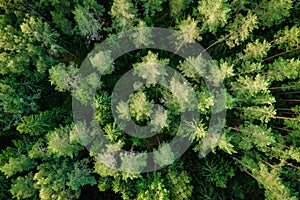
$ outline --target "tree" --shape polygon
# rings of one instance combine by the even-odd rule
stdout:
[[[36,167],[37,163],[26,156],[24,155],[20,155],[20,156],[13,158],[12,156],[9,160],[8,163],[4,164],[0,169],[7,177],[10,177],[20,172],[27,171],[32,169]]]
[[[89,12],[88,8],[82,7],[83,6],[78,6],[74,11],[74,18],[77,23],[79,33],[82,37],[87,39],[88,41],[93,40],[100,40],[101,36],[98,32],[101,30],[101,24],[98,20],[94,18],[93,14]]]
[[[54,199],[72,199],[80,197],[80,187],[88,184],[95,185],[95,179],[91,175],[92,171],[88,169],[86,164],[87,160],[83,160],[72,163],[70,159],[66,158],[63,159],[57,159],[47,163],[41,164],[37,167],[38,172],[34,175],[33,179],[35,182],[34,187],[39,190],[39,198],[43,200]]]
[[[260,20],[260,22],[261,26],[265,26],[269,27],[275,25],[275,24],[279,24],[283,22],[285,17],[289,17],[291,8],[292,8],[292,3],[294,3],[290,0],[279,1],[277,0],[272,0],[268,2],[262,2],[259,6],[259,10],[257,11],[257,15]]]
[[[141,181],[137,183],[138,185],[138,194],[137,198],[138,200],[149,199],[160,199],[164,200],[169,199],[169,193],[167,189],[166,188],[160,173],[155,173],[154,172],[153,177],[149,176],[145,179],[142,179]]]
[[[258,39],[253,43],[248,43],[245,50],[244,51],[245,53],[240,55],[239,58],[243,60],[251,60],[262,61],[262,60],[267,54],[271,46],[271,45],[264,40],[261,44]]]
[[[81,80],[78,70],[75,66],[71,64],[72,65],[67,66],[63,63],[56,65],[49,69],[50,79],[51,84],[56,85],[56,89],[59,91],[74,91],[78,86]]]
[[[256,15],[251,13],[251,11],[249,11],[246,16],[242,16],[241,14],[238,14],[233,23],[229,24],[229,37],[227,41],[226,40],[227,45],[231,48],[235,47],[236,45],[240,45],[240,43],[245,41],[249,36],[254,29],[258,28],[258,20]]]
[[[173,199],[189,199],[192,197],[193,185],[191,185],[191,178],[188,173],[184,170],[180,169],[180,171],[177,170],[173,168],[171,168],[168,170],[167,177],[167,184],[169,189],[170,187],[170,197]]]
[[[145,93],[141,92],[136,92],[138,93],[133,94],[131,98],[130,99],[130,112],[131,116],[136,117],[134,118],[138,121],[146,120],[149,116],[150,118],[151,110],[153,103],[148,101],[146,97]]]
[[[38,114],[35,114],[23,117],[21,122],[18,124],[17,129],[20,133],[24,133],[36,136],[43,134],[44,134],[50,131],[63,120],[67,117],[64,116],[65,112],[64,111],[59,109],[60,108],[55,108],[52,110],[47,110],[43,112],[39,112]]]
[[[123,31],[127,30],[131,28],[135,25],[136,21],[136,15],[137,11],[131,1],[127,0],[114,0],[111,9],[110,13],[111,15],[114,19],[113,24],[114,24],[113,27],[118,31]]]
[[[228,6],[224,0],[217,0],[213,1],[199,1],[199,4],[197,8],[200,14],[200,18],[201,18],[203,22],[202,29],[204,31],[208,29],[211,33],[216,33],[218,27],[224,27],[227,22],[228,16],[230,10]]]
[[[148,55],[142,58],[142,62],[134,64],[134,75],[136,75],[146,80],[146,83],[150,85],[151,84],[155,84],[159,83],[160,80],[164,80],[165,76],[167,75],[166,72],[165,66],[168,64],[169,60],[167,59],[158,59],[158,55],[153,53],[150,51],[148,51]]]
[[[38,199],[37,196],[37,192],[35,188],[34,187],[34,183],[32,177],[32,172],[24,177],[18,177],[14,182],[10,190],[10,191],[14,198],[21,199],[29,199],[27,198],[34,199]]]
[[[53,131],[48,133],[46,137],[47,137],[48,141],[48,152],[55,155],[60,156],[68,156],[72,158],[73,156],[77,156],[79,151],[83,148],[80,144],[80,140],[78,136],[77,136],[75,140],[71,140],[71,134],[78,134],[74,126],[72,128],[67,126],[68,127],[61,127]]]
[[[185,0],[116,0],[112,1],[78,0],[52,0],[48,1],[0,0],[0,195],[1,199],[126,199],[299,199],[300,122],[299,92],[300,88],[299,65],[300,32],[299,25],[300,1],[290,0],[251,1],[204,0],[200,1]],[[87,53],[111,36],[136,28],[127,41],[137,48],[113,60],[115,49]],[[169,52],[159,49],[142,49],[166,38],[154,38],[149,26],[175,30],[180,34],[167,36],[173,39],[175,52]],[[135,91],[128,98],[117,101],[112,94],[119,79],[130,69],[139,80],[131,86]],[[72,123],[72,101],[91,107],[94,112],[93,118],[85,121]],[[191,57],[184,59],[176,53],[195,42],[200,42],[203,47],[201,54],[196,54],[197,50],[189,52]],[[227,102],[218,102],[217,97],[223,84]],[[191,146],[182,155],[175,148],[185,142]],[[80,67],[83,62],[91,67],[91,72],[81,73]],[[191,111],[199,111],[199,118],[183,116]],[[128,121],[137,125],[130,134],[126,132],[129,126]],[[144,138],[135,137],[131,134],[137,133],[141,136],[157,132],[157,134]],[[226,118],[218,118],[225,113],[225,109],[220,109],[221,104],[226,105]],[[214,117],[217,117],[218,133],[215,128]],[[142,173],[152,167],[157,171]],[[205,59],[206,52],[212,59]],[[124,48],[119,42],[118,48]],[[112,108],[114,102],[116,114]],[[172,73],[173,69],[179,73]]]
[[[198,25],[198,21],[193,19],[189,16],[188,17],[186,20],[182,20],[178,25],[178,28],[180,32],[181,33],[179,37],[176,38],[176,42],[175,43],[177,47],[177,50],[179,50],[183,45],[196,42],[194,41],[196,40],[201,41],[200,30],[197,26]]]

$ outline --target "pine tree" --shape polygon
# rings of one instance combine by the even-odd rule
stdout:
[[[242,16],[241,14],[238,14],[233,23],[232,23],[228,25],[229,29],[229,36],[228,40],[226,40],[227,45],[231,48],[235,47],[235,46],[239,45],[246,40],[254,29],[258,28],[258,20],[256,15],[251,13],[251,11],[249,11],[246,16]]]
[[[201,18],[203,22],[202,29],[205,30],[209,29],[208,30],[213,33],[217,33],[216,32],[219,27],[224,27],[227,22],[227,20],[229,16],[228,15],[230,11],[227,4],[226,5],[226,1],[222,0],[206,1],[207,0],[203,1],[199,1],[199,4],[197,8],[200,14],[200,18]]]
[[[136,21],[136,15],[137,11],[136,9],[130,0],[114,0],[112,5],[110,15],[114,18],[113,25],[117,31],[123,31],[127,30],[131,28],[135,25]]]

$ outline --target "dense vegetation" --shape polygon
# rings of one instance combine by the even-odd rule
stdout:
[[[267,1],[227,0],[119,0],[107,1],[85,0],[35,0],[0,0],[0,199],[162,199],[300,199],[300,181],[300,58],[300,0],[273,0]],[[140,27],[161,27],[181,32],[179,48],[196,40],[204,47],[220,70],[220,78],[226,88],[226,120],[222,135],[213,147],[213,151],[201,160],[198,156],[204,138],[208,133],[209,120],[214,100],[208,89],[200,71],[192,67],[188,62],[202,62],[197,58],[183,59],[169,52],[152,49],[143,49],[126,54],[114,61],[111,69],[101,80],[101,85],[92,101],[97,121],[103,129],[106,138],[114,144],[106,147],[113,157],[105,157],[99,152],[100,142],[97,132],[93,134],[93,143],[89,144],[88,152],[78,134],[87,131],[83,126],[74,123],[72,113],[72,96],[80,99],[88,97],[89,88],[97,82],[92,76],[88,85],[80,85],[79,67],[90,51],[105,39],[118,33]],[[191,130],[195,130],[189,139],[193,144],[177,161],[168,144],[177,129],[180,105],[172,94],[182,90],[186,96],[178,96],[188,104],[190,94],[182,84],[171,83],[172,92],[154,83],[164,75],[155,72],[155,68],[147,67],[149,63],[167,64],[183,74],[196,91],[201,121],[189,124]],[[151,119],[154,124],[153,130],[162,130],[153,137],[140,139],[126,134],[114,121],[111,111],[111,92],[118,79],[132,67],[137,75],[147,80],[147,86],[130,95],[129,112],[121,103],[116,110],[126,120],[126,112],[130,113],[131,117],[137,124],[144,125]],[[103,164],[100,159],[114,161],[113,152],[117,148],[140,153],[160,149],[153,160],[164,168],[148,173],[132,173],[116,170]],[[138,171],[145,167],[145,162],[123,162],[124,167]],[[153,113],[153,106],[157,103],[163,104],[167,111],[160,109]],[[136,39],[140,45],[148,42],[141,33]],[[109,63],[109,56],[103,54],[101,63]],[[131,154],[123,154],[121,158],[130,158]],[[210,82],[216,79],[211,72]]]

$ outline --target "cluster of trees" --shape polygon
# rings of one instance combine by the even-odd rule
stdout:
[[[295,200],[300,198],[300,58],[300,2],[296,0],[244,1],[208,0],[188,1],[180,0],[115,0],[111,1],[81,0],[44,1],[10,0],[0,0],[0,192],[0,199],[211,199],[286,199]],[[165,28],[180,31],[181,37],[174,40],[178,50],[186,45],[198,41],[211,56],[221,73],[217,78],[213,72],[208,73],[207,81],[222,81],[226,89],[226,116],[225,127],[212,152],[202,159],[198,157],[204,137],[208,134],[209,121],[215,101],[202,76],[202,72],[189,64],[203,62],[198,57],[185,59],[166,51],[144,49],[128,53],[115,60],[102,78],[100,86],[96,75],[91,73],[84,85],[78,68],[90,51],[105,39],[120,32],[148,26]],[[168,143],[176,134],[180,120],[180,98],[187,106],[191,96],[185,85],[170,81],[171,91],[156,84],[164,75],[163,70],[158,71],[153,63],[167,65],[178,71],[185,77],[196,92],[201,121],[188,124],[193,133],[189,138],[192,146],[178,159]],[[122,75],[130,69],[147,82],[146,87],[139,89],[131,95],[129,102],[120,102],[115,108],[121,120],[131,120],[142,126],[152,122],[151,131],[160,131],[155,136],[148,138],[139,138],[126,134],[114,119],[111,109],[111,97],[114,86]],[[85,104],[92,103],[97,121],[92,122],[101,125],[105,138],[113,144],[103,146],[101,138],[96,132],[90,133],[93,142],[88,144],[89,152],[85,147],[87,143],[79,136],[88,132],[84,124],[74,124],[72,113],[72,96]],[[155,150],[154,160],[157,165],[164,167],[154,172],[139,173],[147,165],[142,154]],[[107,52],[100,52],[100,59],[89,55],[91,63],[111,64],[112,60]],[[134,42],[137,46],[150,44],[148,31],[135,36]],[[113,152],[120,148],[132,153],[121,153],[118,161]],[[120,171],[113,168],[117,162],[126,170]],[[96,96],[89,96],[92,89],[98,87]],[[163,105],[154,112],[155,103]],[[135,151],[141,157],[133,157]],[[110,153],[103,154],[103,149]],[[174,92],[180,96],[174,97]]]

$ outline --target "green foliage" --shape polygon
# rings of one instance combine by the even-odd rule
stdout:
[[[23,177],[19,177],[14,181],[10,191],[14,198],[18,199],[38,199],[37,196],[37,192],[35,188],[34,187],[34,183],[32,178],[33,178],[32,174],[30,174]]]
[[[129,120],[131,119],[130,114],[128,102],[120,101],[116,107],[119,118],[125,120]]]
[[[179,50],[184,44],[193,43],[197,40],[199,41],[203,38],[200,37],[200,30],[197,26],[198,22],[199,21],[192,19],[189,15],[186,20],[182,20],[178,25],[178,28],[180,32],[180,34],[179,38],[177,38],[178,41],[177,44]]]
[[[228,17],[230,10],[226,4],[226,0],[215,0],[211,1],[205,0],[203,1],[199,1],[199,4],[197,8],[200,14],[200,18],[201,18],[203,22],[202,29],[206,30],[207,28],[210,32],[215,33],[219,27],[224,27],[227,22]]]
[[[128,178],[132,179],[138,177],[138,176],[146,166],[147,164],[147,155],[144,153],[138,153],[140,154],[132,153],[121,153],[120,157],[121,161],[121,164],[120,169],[123,170],[122,175],[123,179],[125,180]]]
[[[112,5],[110,13],[114,20],[113,21],[113,27],[118,31],[123,31],[127,30],[131,28],[135,25],[136,21],[136,15],[137,11],[136,9],[130,0],[114,0]]]
[[[27,171],[33,169],[37,164],[36,162],[30,159],[25,155],[20,155],[20,156],[13,158],[12,156],[9,160],[8,163],[7,163],[0,167],[1,172],[2,172],[8,177],[10,177],[20,172]]]
[[[237,97],[242,98],[240,99],[246,98],[246,99],[254,97],[261,93],[269,93],[268,89],[269,83],[267,79],[259,74],[254,78],[253,76],[253,78],[248,76],[243,77],[241,76],[238,78],[236,82],[232,83],[233,87],[233,91],[234,90]]]
[[[276,112],[276,111],[273,106],[261,106],[263,107],[256,106],[252,106],[250,107],[245,107],[243,110],[243,115],[242,117],[250,121],[258,120],[262,122],[263,123],[267,123],[275,116]]]
[[[68,159],[64,159],[62,160],[58,160],[42,164],[37,167],[38,172],[34,175],[33,179],[35,182],[34,187],[39,190],[39,198],[43,200],[58,199],[62,200],[63,199],[74,199],[80,197],[80,187],[88,184],[95,185],[95,179],[91,175],[91,170],[87,169],[87,165],[85,164],[87,160],[78,161],[73,163]]]
[[[93,170],[88,168],[88,159],[84,159],[77,162],[74,165],[74,166],[73,170],[67,174],[68,178],[69,181],[66,184],[70,189],[75,191],[79,190],[82,186],[87,185],[95,185],[96,183],[96,179],[91,175],[93,171],[91,171]]]
[[[150,1],[146,0],[141,0],[142,4],[143,2],[144,10],[144,14],[147,18],[148,16],[152,17],[158,12],[164,11],[163,10],[162,4],[167,1],[165,0],[154,0]]]
[[[6,179],[4,174],[1,171],[0,173],[0,198],[3,199],[7,198],[9,195],[9,189],[10,181],[9,183],[8,179]]]
[[[81,79],[78,73],[78,69],[72,64],[68,66],[67,67],[64,63],[60,63],[60,64],[53,66],[50,70],[49,68],[50,81],[52,85],[56,85],[56,89],[61,92],[66,91],[71,91],[75,90],[78,86],[78,85],[81,80]]]
[[[246,49],[244,50],[244,54],[241,54],[239,57],[240,59],[245,60],[252,60],[261,61],[267,54],[271,46],[271,45],[264,40],[261,44],[259,41],[260,40],[255,40],[255,42],[253,43],[249,43],[246,45]]]
[[[213,99],[211,95],[207,89],[206,88],[202,90],[204,91],[202,91],[197,93],[198,104],[198,108],[200,112],[204,114],[208,113],[210,108],[214,105]]]
[[[223,81],[225,78],[229,78],[233,76],[234,76],[233,64],[230,64],[230,63],[223,60],[221,60],[220,64],[219,62],[220,68],[219,67],[220,71],[220,75]]]
[[[196,105],[194,105],[191,101],[193,98],[194,92],[191,87],[190,88],[188,82],[184,81],[183,83],[178,77],[172,77],[170,81],[170,92],[172,93],[174,102],[178,102],[180,106],[181,111],[183,112],[187,110],[193,110]]]
[[[269,65],[269,71],[268,75],[269,79],[276,81],[282,81],[286,79],[294,79],[299,78],[300,74],[299,73],[300,60],[298,59],[288,59],[278,58],[280,59],[276,59],[273,63]]]
[[[97,74],[94,72],[81,79],[81,80],[80,84],[79,84],[74,93],[74,97],[78,100],[84,105],[87,105],[92,104],[93,100],[94,102],[94,96],[91,94],[94,94],[97,88],[98,89],[100,85],[101,87],[101,82],[99,82],[99,78]]]
[[[131,34],[132,38],[134,43],[137,48],[141,48],[145,45],[146,46],[153,44],[153,41],[151,40],[152,36],[152,34],[150,30],[146,29],[147,27],[147,26],[146,22],[142,21],[139,21],[138,25],[136,26],[137,30]]]
[[[255,1],[197,0],[121,0],[107,1],[85,0],[52,0],[48,1],[0,0],[0,199],[129,199],[299,199],[300,181],[299,167],[300,159],[300,109],[299,105],[300,71],[299,51],[300,37],[299,21],[300,1],[286,0]],[[92,48],[115,33],[140,28],[129,36],[130,41],[123,41],[139,49],[125,54],[112,61],[113,49],[87,54]],[[112,115],[111,104],[113,87],[120,77],[131,68],[136,76],[143,79],[146,83],[137,82],[133,85],[134,91],[128,100],[119,100],[116,107],[116,118]],[[148,26],[177,30],[180,36],[165,36],[173,39],[174,53],[152,48],[141,49],[157,42],[163,42],[165,38],[154,38]],[[84,105],[91,105],[94,110],[94,118],[81,123],[71,124],[72,100],[76,99]],[[219,115],[218,88],[225,85],[226,103],[226,120],[217,122],[226,125],[219,136],[210,121]],[[158,134],[147,138],[137,138],[127,134],[123,129],[130,119],[139,126],[149,125],[149,131]],[[190,57],[184,59],[175,54],[184,47],[196,42],[200,41],[204,51],[199,55],[196,50],[182,52]],[[177,143],[169,143],[175,136],[181,141],[191,143],[191,147],[175,162],[179,152],[174,152]],[[181,115],[199,109],[200,120],[182,120]],[[79,68],[84,61],[92,67],[89,73],[81,76]],[[158,172],[142,173],[149,163],[160,168]],[[180,72],[184,77],[175,75],[169,76],[167,66]],[[211,60],[204,59],[206,52],[212,56]],[[198,159],[209,151],[213,151],[203,159]],[[211,117],[213,105],[218,109]],[[153,158],[147,158],[147,153],[153,153]],[[89,152],[84,151],[85,145]],[[132,130],[139,133],[143,131]]]
[[[172,17],[176,17],[179,18],[183,13],[185,9],[187,9],[189,5],[192,1],[193,0],[170,0],[169,3],[170,14]]]
[[[151,199],[156,199],[165,200],[169,199],[169,192],[166,187],[164,183],[160,173],[154,173],[153,176],[147,176],[147,178],[143,179],[137,183],[138,190],[138,194],[136,199],[140,200]]]
[[[148,55],[142,58],[142,62],[134,64],[134,74],[144,79],[145,79],[147,84],[155,84],[160,82],[158,81],[164,80],[164,78],[166,75],[166,70],[164,67],[168,64],[169,60],[167,59],[158,59],[158,54],[155,54],[150,51],[146,54]]]
[[[111,52],[107,51],[101,51],[93,55],[89,55],[90,57],[90,59],[89,59],[93,67],[96,68],[101,75],[110,74],[111,74],[113,70],[113,66],[112,63],[113,61],[111,57],[110,56]]]
[[[275,24],[279,24],[283,22],[285,18],[290,16],[290,11],[292,7],[293,1],[291,0],[272,0],[270,1],[263,1],[259,6],[259,10],[257,11],[257,15],[260,20],[260,25],[269,27],[275,25]]]
[[[19,83],[6,83],[6,80],[3,80],[4,84],[0,82],[0,92],[1,90],[0,100],[1,106],[5,113],[9,114],[18,115],[26,114],[30,112],[34,112],[38,109],[36,101],[40,98],[41,94],[41,90],[35,90],[33,89],[30,94],[27,87],[32,87],[29,85],[25,85],[26,83],[23,85]],[[11,81],[16,81],[16,79],[12,79]]]
[[[281,49],[285,49],[288,51],[292,50],[294,48],[298,48],[300,44],[300,28],[296,26],[291,27],[293,28],[284,27],[286,28],[282,30],[279,30],[275,36],[275,44]]]
[[[191,178],[186,171],[181,169],[180,171],[176,170],[177,169],[170,168],[167,173],[168,187],[170,190],[170,198],[173,199],[178,200],[185,199],[189,199],[192,197],[193,185],[191,185]]]
[[[136,93],[131,95],[129,105],[130,103],[130,112],[131,116],[135,117],[136,120],[139,121],[145,120],[149,118],[151,113],[151,109],[153,106],[153,102],[148,101],[145,93],[143,92],[138,92]]]
[[[73,127],[66,126],[68,127],[61,127],[47,134],[48,146],[48,152],[55,155],[60,156],[68,156],[72,158],[73,156],[77,156],[79,151],[84,147],[80,145],[80,143],[79,139],[75,140],[71,140],[71,132],[76,130],[73,125]],[[76,132],[72,134],[78,134]]]
[[[238,14],[233,23],[232,23],[228,25],[229,29],[229,36],[228,40],[226,40],[227,45],[231,48],[236,47],[234,46],[239,45],[247,39],[254,29],[258,28],[257,24],[258,22],[257,16],[249,11],[247,15],[245,16]]]
[[[201,75],[202,76],[203,76],[205,72],[205,68],[201,66],[205,66],[207,64],[207,60],[206,60],[200,55],[196,57],[188,57],[185,61],[181,62],[179,66],[178,67],[179,69],[185,77],[195,79],[193,80],[199,81]]]
[[[158,150],[153,152],[154,162],[159,165],[162,166],[164,166],[169,165],[173,163],[175,159],[174,158],[174,154],[172,150],[170,145],[165,143],[160,145]]]
[[[260,125],[248,124],[247,126],[241,127],[240,126],[241,137],[238,138],[239,142],[238,143],[240,149],[249,150],[254,147],[262,151],[264,151],[266,147],[274,143],[275,139],[271,132],[271,129],[266,127],[266,125]]]
[[[199,171],[199,173],[205,176],[206,181],[207,181],[214,184],[216,187],[225,188],[226,188],[226,186],[228,179],[234,176],[235,175],[233,166],[230,166],[230,162],[222,160],[223,159],[218,160],[214,159],[210,160],[206,159],[204,161],[204,165],[201,165]]]
[[[167,112],[167,111],[162,108],[163,107],[158,107],[157,110],[156,109],[152,115],[151,117],[150,115],[151,121],[152,126],[153,124],[153,129],[152,127],[151,131],[158,131],[162,129],[163,128],[167,127],[169,123]]]
[[[280,199],[294,200],[298,199],[295,197],[291,197],[290,194],[289,190],[283,185],[280,179],[276,170],[275,169],[269,170],[267,166],[264,164],[260,162],[261,163],[258,163],[259,168],[258,169],[256,168],[252,170],[253,175],[259,183],[267,187],[265,193],[266,199]]]
[[[52,110],[47,110],[43,112],[39,112],[38,114],[35,114],[23,117],[21,122],[18,124],[17,129],[20,133],[24,133],[36,136],[46,133],[51,130],[57,125],[65,118],[64,114],[65,114],[63,111],[58,108],[56,108]]]
[[[104,12],[104,8],[95,1],[84,1],[84,3],[88,3],[88,5],[81,6],[77,6],[73,12],[74,14],[74,20],[76,21],[78,30],[80,35],[84,38],[85,38],[89,41],[98,40],[102,37],[99,32],[102,30],[102,24],[103,24],[99,19],[102,15],[103,10]],[[92,10],[92,12],[89,11]]]
[[[94,104],[95,114],[95,115],[100,124],[103,125],[105,122],[110,121],[111,117],[110,104],[111,99],[107,92],[104,92],[96,96]]]
[[[30,151],[28,153],[29,158],[34,159],[38,159],[47,160],[49,159],[48,154],[46,143],[46,140],[42,138],[40,138],[32,147]]]

